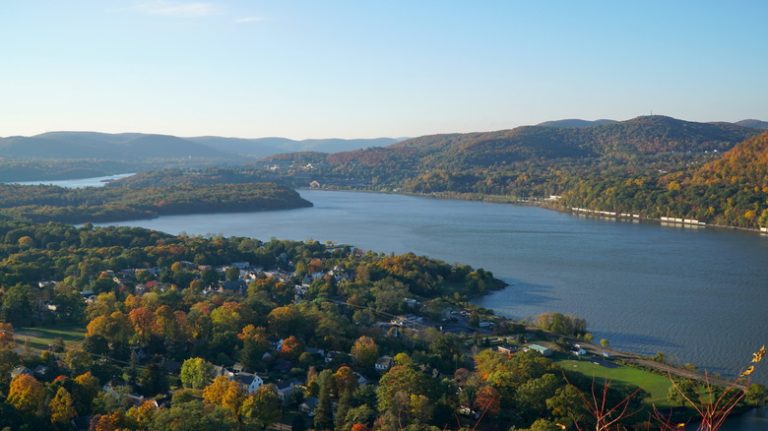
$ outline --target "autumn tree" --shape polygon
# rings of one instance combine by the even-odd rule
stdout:
[[[11,349],[15,347],[14,331],[13,326],[11,323],[0,322],[0,349]]]
[[[294,336],[289,336],[283,340],[282,344],[279,351],[280,356],[290,360],[294,360],[298,357],[302,350],[302,345],[300,341]]]
[[[77,416],[77,413],[73,405],[73,400],[71,394],[63,387],[59,387],[56,393],[49,403],[50,415],[51,422],[57,424],[63,424],[67,423]]]
[[[344,365],[339,367],[334,374],[334,379],[336,387],[336,391],[339,395],[347,393],[351,394],[358,386],[358,379],[351,368],[348,366]]]
[[[272,384],[259,387],[253,395],[249,396],[243,401],[239,411],[243,422],[247,424],[254,425],[261,429],[265,429],[280,419],[282,404],[278,395],[277,388]]]
[[[351,354],[355,362],[361,367],[367,369],[372,368],[378,358],[379,353],[377,344],[375,342],[372,338],[365,336],[360,336],[354,343],[351,350]]]
[[[209,380],[209,374],[210,366],[204,359],[197,357],[185,360],[182,365],[180,375],[181,382],[184,387],[196,389],[203,389]]]
[[[203,393],[203,398],[204,402],[210,405],[219,406],[223,407],[234,414],[238,413],[241,404],[244,398],[244,394],[242,389],[238,383],[230,380],[224,376],[218,376],[211,384],[204,388]]]
[[[99,380],[89,371],[74,377],[74,385],[72,389],[77,412],[82,414],[90,412],[93,399],[97,396],[100,389]]]
[[[283,338],[293,335],[299,335],[303,334],[304,325],[305,319],[296,308],[291,306],[276,307],[267,315],[268,329],[276,336]]]
[[[266,329],[262,327],[257,327],[250,323],[244,327],[238,335],[243,344],[243,348],[239,352],[240,361],[248,367],[255,368],[260,364],[264,353],[268,352],[271,347],[267,336]]]
[[[20,374],[11,381],[10,387],[6,401],[18,410],[31,414],[37,412],[42,404],[45,397],[45,390],[42,384],[32,376],[27,374]]]

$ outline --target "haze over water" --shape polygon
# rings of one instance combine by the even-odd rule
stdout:
[[[304,190],[300,195],[316,204],[313,208],[274,212],[173,216],[121,223],[173,233],[238,235],[262,239],[327,240],[382,252],[412,252],[454,262],[461,262],[488,269],[511,286],[478,300],[478,304],[508,316],[526,318],[545,311],[556,311],[585,317],[596,339],[607,338],[615,348],[646,354],[661,351],[678,363],[690,362],[715,372],[733,372],[750,359],[751,352],[768,340],[768,322],[765,317],[768,294],[768,238],[748,233],[705,229],[693,230],[660,227],[654,224],[637,224],[586,219],[538,208],[503,204],[430,199],[398,195]]]

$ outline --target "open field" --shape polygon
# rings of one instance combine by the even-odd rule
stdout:
[[[15,330],[15,339],[19,347],[23,347],[28,340],[29,345],[32,349],[39,350],[47,350],[49,345],[53,343],[58,338],[62,338],[67,348],[69,348],[80,343],[83,339],[85,335],[85,328],[77,325],[62,325],[64,326],[46,327],[22,327]]]
[[[658,407],[669,407],[669,403],[667,399],[667,391],[671,385],[669,381],[666,377],[641,369],[618,364],[614,367],[607,367],[603,365],[597,364],[587,359],[581,360],[567,359],[555,360],[565,371],[571,371],[580,373],[588,377],[594,377],[597,379],[608,379],[618,384],[624,384],[636,386],[641,388],[650,394],[651,396],[645,401],[650,404],[654,404]]]

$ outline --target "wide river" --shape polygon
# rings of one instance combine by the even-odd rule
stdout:
[[[652,224],[586,219],[539,208],[504,204],[432,199],[390,194],[302,190],[300,195],[314,203],[314,207],[288,211],[175,216],[127,222],[118,225],[145,227],[171,233],[238,235],[262,239],[327,240],[382,252],[410,252],[486,268],[511,286],[478,300],[478,304],[514,318],[527,318],[546,311],[569,313],[586,318],[596,339],[606,338],[614,348],[646,354],[664,352],[670,360],[680,363],[690,362],[717,373],[732,373],[749,362],[752,352],[768,340],[768,238],[752,233],[706,229],[667,228]],[[757,427],[739,426],[739,430],[768,429],[765,420],[749,420]],[[762,369],[755,379],[768,382],[768,374]]]

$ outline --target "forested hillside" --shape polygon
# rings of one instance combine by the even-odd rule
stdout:
[[[263,174],[279,178],[297,185],[306,185],[314,179],[325,186],[425,193],[467,193],[487,195],[503,195],[515,198],[543,198],[553,195],[563,195],[562,205],[640,214],[653,218],[665,216],[691,218],[712,223],[755,228],[766,205],[763,187],[765,163],[760,139],[747,140],[759,134],[759,130],[726,123],[695,123],[662,116],[650,116],[619,122],[572,127],[531,126],[496,132],[424,136],[386,147],[332,154],[302,153],[269,158],[263,165],[271,169]],[[745,143],[727,152],[746,139]]]
[[[157,217],[161,215],[290,209],[311,206],[311,203],[301,198],[294,190],[268,183],[249,183],[245,184],[213,184],[205,186],[183,185],[168,186],[156,185],[151,187],[139,188],[104,187],[100,188],[72,189],[50,186],[0,185],[0,215],[9,218],[39,222],[55,221],[73,223],[118,221]]]
[[[768,132],[739,144],[718,159],[699,167],[666,174],[652,174],[613,178],[607,177],[585,179],[563,194],[563,203],[568,206],[583,207],[608,211],[639,213],[647,217],[671,217],[696,219],[703,222],[751,228],[768,227]]]

